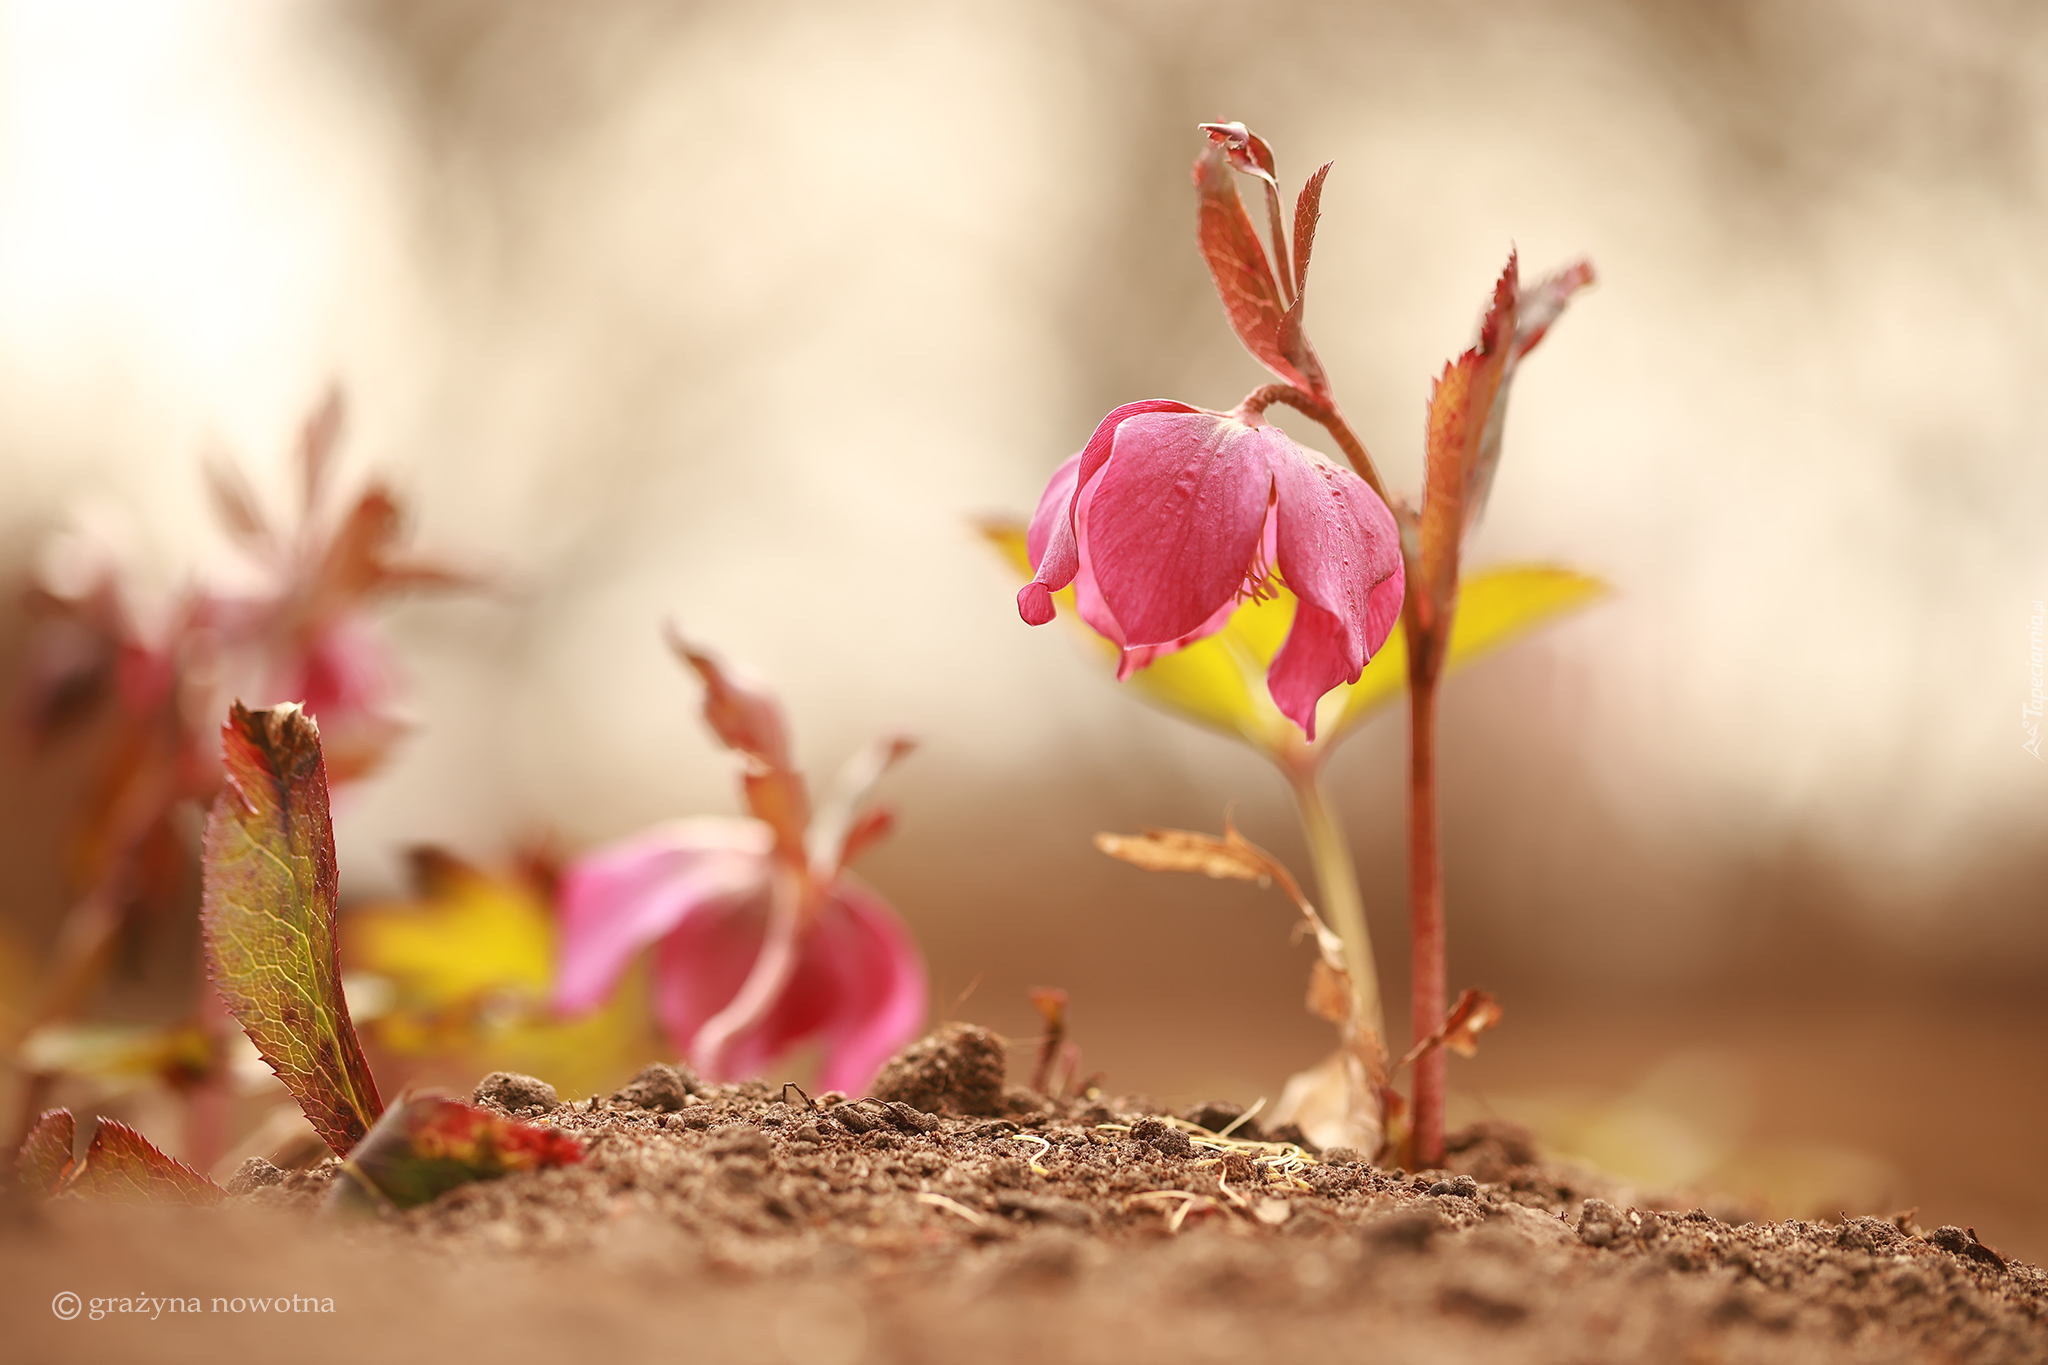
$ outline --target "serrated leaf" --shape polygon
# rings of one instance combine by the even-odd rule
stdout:
[[[510,1119],[432,1091],[404,1096],[345,1159],[342,1179],[330,1201],[339,1208],[385,1205],[406,1208],[424,1204],[459,1186],[516,1172],[573,1164],[584,1159],[584,1145],[574,1137],[550,1128]]]
[[[1310,391],[1318,397],[1328,399],[1330,395],[1327,377],[1305,332],[1306,283],[1309,261],[1320,211],[1320,196],[1332,163],[1324,163],[1304,184],[1297,200],[1294,231],[1294,296],[1283,317],[1277,336],[1278,349],[1310,382]]]
[[[65,1191],[96,1201],[124,1203],[168,1202],[207,1205],[220,1201],[226,1193],[210,1179],[163,1153],[133,1128],[102,1118],[88,1149],[65,1186]]]
[[[68,1109],[59,1108],[43,1112],[28,1134],[15,1160],[16,1179],[25,1190],[36,1197],[47,1198],[57,1193],[71,1173],[75,1140],[75,1121]]]
[[[1287,305],[1266,252],[1234,182],[1227,153],[1221,145],[1210,144],[1196,161],[1194,177],[1198,193],[1198,245],[1232,328],[1252,355],[1286,382],[1308,390],[1312,387],[1308,378],[1283,353],[1278,340]]]
[[[1450,610],[1458,581],[1460,552],[1472,509],[1470,497],[1482,439],[1513,343],[1518,293],[1518,262],[1512,254],[1497,284],[1476,345],[1447,364],[1432,390],[1425,436],[1425,488],[1420,520],[1417,572],[1407,586],[1411,599],[1421,596],[1406,618],[1434,634],[1439,617]]]
[[[235,702],[223,731],[224,785],[209,814],[204,841],[202,923],[211,975],[234,1016],[332,1150],[342,1154],[356,1146],[383,1109],[343,999],[336,928],[337,878],[326,778],[316,724],[294,704],[254,713]]]
[[[1542,341],[1577,292],[1595,282],[1591,262],[1581,259],[1533,284],[1521,287],[1518,292],[1514,341],[1482,435],[1467,497],[1466,523],[1469,527],[1483,513],[1500,459],[1510,390],[1521,360]]]

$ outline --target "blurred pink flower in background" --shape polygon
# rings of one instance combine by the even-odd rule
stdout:
[[[1118,677],[1221,629],[1242,599],[1271,597],[1275,575],[1299,599],[1294,622],[1266,677],[1274,703],[1313,739],[1316,701],[1337,684],[1355,682],[1400,615],[1404,582],[1398,531],[1389,508],[1358,475],[1297,444],[1249,407],[1224,415],[1168,400],[1149,400],[1117,408],[1101,422],[1085,448],[1056,470],[1031,520],[1026,544],[1036,575],[1018,594],[1019,615],[1034,626],[1053,619],[1052,591],[1074,583],[1078,612],[1091,627],[1122,649]]]
[[[562,955],[555,1004],[569,1013],[590,1010],[610,992],[635,954],[654,945],[656,1014],[677,1048],[711,1079],[758,1074],[795,1047],[814,1038],[824,1046],[819,1082],[825,1089],[861,1094],[886,1058],[917,1034],[926,1010],[926,978],[918,947],[892,909],[845,870],[852,859],[887,833],[893,820],[885,809],[867,804],[873,785],[911,746],[906,739],[881,740],[848,763],[832,796],[813,817],[805,781],[791,761],[785,724],[776,701],[705,654],[674,640],[677,651],[705,681],[705,717],[721,741],[744,757],[743,789],[753,818],[700,817],[665,824],[591,853],[572,864],[561,877]]]

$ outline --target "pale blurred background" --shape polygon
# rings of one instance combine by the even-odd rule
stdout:
[[[1287,185],[1332,158],[1309,324],[1349,414],[1399,488],[1414,488],[1429,379],[1462,345],[1511,243],[1535,271],[1587,253],[1602,275],[1521,374],[1499,484],[1469,561],[1558,560],[1606,577],[1614,599],[1450,683],[1443,726],[1453,985],[1488,984],[1509,1010],[1485,1055],[1453,1072],[1471,1110],[1526,1117],[1573,1150],[1661,1179],[1741,1185],[1814,1211],[1913,1204],[2037,1260],[2048,1256],[2048,768],[2022,750],[2031,613],[2048,592],[2048,463],[2037,416],[2048,363],[2048,11],[2026,3],[1276,3],[746,4],[17,0],[0,10],[0,566],[18,583],[50,530],[81,514],[120,533],[164,590],[233,559],[206,504],[201,460],[228,451],[282,507],[296,424],[331,380],[351,396],[346,467],[395,480],[424,545],[496,576],[495,598],[410,604],[391,614],[417,731],[340,813],[345,890],[361,898],[396,888],[404,845],[431,839],[485,862],[539,830],[579,848],[672,815],[735,809],[733,775],[657,633],[665,617],[777,685],[820,777],[874,733],[907,727],[925,744],[890,784],[901,832],[863,866],[926,943],[937,1010],[1030,1034],[1029,985],[1064,985],[1086,1059],[1118,1088],[1253,1100],[1325,1048],[1276,899],[1114,865],[1088,846],[1096,829],[1239,824],[1305,870],[1282,788],[1254,757],[1122,696],[1070,632],[1021,625],[1008,572],[972,531],[977,514],[1029,511],[1048,473],[1115,403],[1155,395],[1226,408],[1261,378],[1224,326],[1191,238],[1197,121],[1242,118],[1276,145]],[[1333,768],[1388,964],[1403,962],[1399,713],[1360,734]],[[49,854],[76,779],[10,745],[0,790],[9,917],[45,934],[65,903]]]

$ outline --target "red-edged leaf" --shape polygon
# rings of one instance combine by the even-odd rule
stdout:
[[[236,1019],[332,1150],[344,1154],[358,1143],[383,1110],[342,994],[336,930],[337,877],[325,771],[316,723],[293,704],[253,713],[235,702],[223,731],[224,785],[209,814],[204,841],[202,922],[212,978]]]
[[[1576,293],[1594,281],[1592,264],[1583,259],[1519,291],[1514,343],[1488,416],[1470,483],[1466,521],[1469,527],[1483,512],[1500,459],[1509,392],[1521,359],[1540,342]]]
[[[886,838],[894,830],[895,818],[893,811],[887,807],[875,806],[862,811],[854,820],[843,838],[836,860],[839,866],[848,866],[862,854]]]
[[[343,1180],[331,1200],[337,1207],[417,1206],[464,1184],[521,1171],[569,1165],[582,1161],[585,1151],[579,1139],[552,1129],[500,1116],[436,1092],[423,1092],[403,1097],[345,1159]]]
[[[62,1187],[72,1171],[75,1139],[75,1122],[69,1110],[60,1108],[43,1112],[28,1134],[15,1160],[16,1177],[21,1186],[34,1196],[45,1198],[55,1195]]]
[[[825,800],[821,803],[806,839],[813,876],[826,883],[854,857],[886,835],[894,825],[892,813],[869,806],[876,785],[893,766],[917,747],[915,741],[906,736],[895,735],[874,741],[855,754],[839,771]]]
[[[101,1119],[90,1146],[66,1185],[66,1191],[94,1200],[125,1203],[170,1202],[206,1205],[217,1203],[226,1193],[211,1180],[160,1151],[135,1130],[115,1121]]]
[[[332,386],[325,394],[302,428],[299,455],[301,481],[302,515],[309,517],[317,507],[326,479],[332,455],[338,443],[345,414],[344,398],[338,386]]]
[[[1448,364],[1433,389],[1428,415],[1424,504],[1421,515],[1419,552],[1423,583],[1409,585],[1410,594],[1427,593],[1430,610],[1426,626],[1440,646],[1447,637],[1448,613],[1455,598],[1461,542],[1470,519],[1470,496],[1482,440],[1514,338],[1517,290],[1517,260],[1512,253],[1497,285],[1476,345]]]
[[[1596,276],[1590,261],[1581,259],[1520,291],[1514,357],[1517,361],[1538,345],[1578,291],[1595,283]]]
[[[1310,258],[1320,214],[1320,196],[1333,162],[1326,162],[1313,173],[1304,184],[1297,199],[1293,236],[1297,295],[1305,290]]]
[[[329,544],[320,570],[319,587],[345,601],[356,601],[382,587],[387,556],[401,535],[403,516],[395,497],[382,484],[368,485],[343,520]]]
[[[791,760],[785,720],[775,699],[751,680],[684,640],[671,625],[667,630],[669,645],[702,679],[705,689],[703,715],[721,742],[748,759],[742,785],[751,811],[775,830],[779,854],[792,862],[802,862],[811,810],[807,786]]]
[[[274,553],[277,547],[274,534],[262,512],[253,490],[238,467],[226,462],[209,461],[205,468],[208,489],[221,522],[232,538],[254,554],[266,557]]]
[[[721,743],[768,769],[791,768],[786,724],[777,701],[750,679],[726,666],[709,652],[695,648],[671,627],[667,630],[670,647],[701,677],[705,688],[703,714]]]
[[[1277,343],[1282,354],[1307,380],[1311,392],[1325,400],[1330,396],[1327,377],[1304,331],[1307,271],[1319,214],[1320,195],[1332,163],[1325,163],[1305,183],[1297,201],[1294,232],[1295,270],[1294,298],[1283,317],[1277,337]]]
[[[1269,183],[1277,184],[1277,163],[1268,143],[1241,122],[1202,123],[1199,128],[1213,144],[1222,149],[1234,169],[1259,177]]]
[[[1269,219],[1268,227],[1274,270],[1279,281],[1282,305],[1291,305],[1297,292],[1289,259],[1288,241],[1282,219],[1276,160],[1269,144],[1239,122],[1199,125],[1213,144],[1222,148],[1233,169],[1253,176],[1261,181]]]
[[[1279,333],[1286,306],[1268,258],[1232,178],[1228,154],[1223,147],[1212,142],[1197,159],[1193,174],[1198,193],[1198,242],[1233,330],[1254,357],[1286,382],[1308,390],[1310,381],[1280,350]]]

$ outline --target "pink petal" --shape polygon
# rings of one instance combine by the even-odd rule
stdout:
[[[1042,563],[1047,547],[1053,538],[1057,522],[1070,514],[1073,495],[1078,481],[1077,472],[1083,455],[1077,451],[1058,466],[1044,490],[1027,527],[1026,538],[1027,557],[1034,566]]]
[[[1091,566],[1105,602],[1131,646],[1169,644],[1199,629],[1236,596],[1258,549],[1273,485],[1266,448],[1281,433],[1211,413],[1160,413],[1128,417],[1116,431],[1113,453],[1089,499],[1089,546]]]
[[[1080,566],[1071,491],[1061,497],[1055,488],[1068,471],[1064,462],[1041,499],[1026,541],[1035,567],[1033,582],[1018,593],[1020,615],[1030,624],[1043,624],[1053,619],[1049,593],[1069,584]],[[1121,423],[1133,415],[1162,412],[1191,413],[1198,410],[1172,400],[1145,400],[1116,408],[1101,421],[1082,452],[1072,458],[1074,487],[1085,485],[1109,457],[1113,439]],[[1064,512],[1052,514],[1044,524],[1045,535],[1042,543],[1034,539],[1049,505]]]
[[[297,701],[327,729],[344,727],[364,719],[382,716],[396,691],[396,667],[387,644],[363,618],[347,614],[332,621],[317,634],[295,668],[278,682],[279,700]]]
[[[727,1007],[745,984],[763,948],[770,911],[769,886],[765,879],[752,896],[704,905],[678,923],[660,944],[655,965],[654,1004],[656,1016],[679,1054],[697,1059],[693,1048],[705,1024]],[[725,1067],[712,1077],[716,1080],[734,1074],[729,1047]]]
[[[851,1094],[863,1094],[884,1061],[918,1033],[926,1011],[926,979],[920,954],[908,931],[886,903],[849,877],[834,884],[808,931],[782,996],[757,1025],[734,1038],[725,1058],[731,1074],[760,1074],[792,1048],[816,1036],[826,1049],[818,1084]]]
[[[1394,563],[1393,572],[1374,587],[1369,595],[1366,630],[1367,660],[1379,652],[1401,613],[1405,595],[1405,566],[1397,554]]]
[[[1268,684],[1276,704],[1313,738],[1314,703],[1333,686],[1357,680],[1372,652],[1380,647],[1398,614],[1403,583],[1397,527],[1387,507],[1356,474],[1288,441],[1285,449],[1273,447],[1278,520],[1276,556],[1281,575],[1301,603],[1288,638],[1269,671]]]
[[[1305,600],[1298,601],[1294,622],[1280,650],[1276,653],[1267,675],[1268,691],[1277,708],[1301,727],[1310,742],[1315,738],[1315,714],[1319,698],[1341,682],[1356,681],[1363,669],[1351,664],[1346,630],[1337,618]]]
[[[592,1008],[608,994],[634,954],[706,910],[756,898],[766,885],[773,834],[759,822],[707,818],[674,822],[585,855],[566,870],[561,881],[562,951],[555,993],[556,1008],[573,1012]]]
[[[1084,619],[1121,647],[1116,678],[1123,681],[1161,657],[1167,656],[1223,629],[1241,604],[1234,595],[1194,630],[1163,644],[1132,646],[1124,645],[1119,626],[1114,634],[1097,623],[1097,616],[1115,626],[1114,618],[1100,600],[1099,590],[1095,588],[1089,560],[1087,525],[1087,499],[1085,493],[1082,502],[1082,570],[1075,580],[1077,604]],[[1273,563],[1276,531],[1274,510],[1269,507],[1263,533],[1263,558],[1266,563]]]

